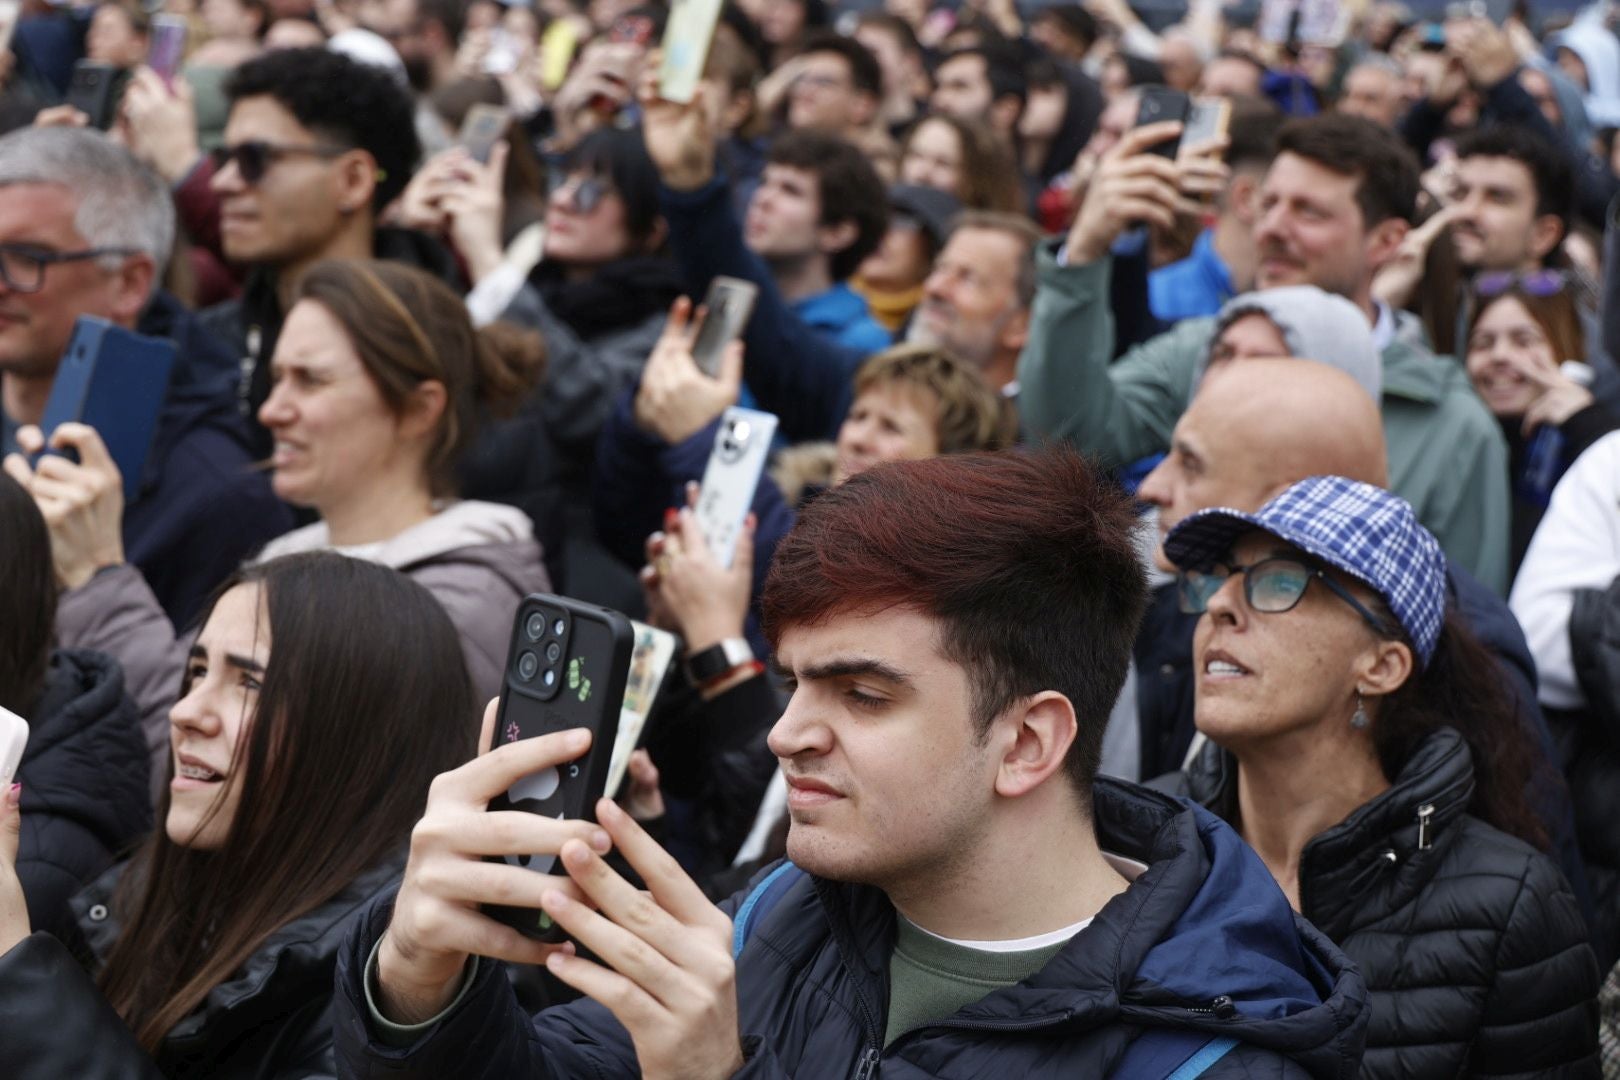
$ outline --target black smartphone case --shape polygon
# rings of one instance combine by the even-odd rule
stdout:
[[[110,130],[130,74],[105,63],[82,60],[74,65],[67,96],[65,101],[87,115],[91,127],[103,131]]]
[[[536,594],[525,597],[516,614],[496,723],[494,746],[566,729],[585,727],[594,733],[590,750],[579,759],[528,777],[489,803],[489,810],[522,810],[554,818],[595,821],[593,808],[605,789],[633,650],[634,635],[629,619],[617,612],[557,596]],[[540,940],[560,940],[562,935],[539,909],[485,905],[488,915]],[[562,874],[554,855],[504,859],[539,873]],[[554,631],[560,618],[567,626],[562,636]]]
[[[1165,87],[1151,85],[1140,88],[1140,101],[1136,127],[1164,121],[1186,122],[1190,109],[1190,100],[1185,93]],[[1179,149],[1180,136],[1160,142],[1144,151],[1174,160]]]

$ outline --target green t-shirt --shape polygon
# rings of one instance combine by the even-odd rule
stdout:
[[[996,951],[964,945],[936,936],[899,915],[897,941],[889,963],[890,1001],[884,1043],[886,1047],[907,1032],[942,1020],[999,989],[1015,984],[1042,969],[1090,919],[1057,935],[1046,935],[1039,946],[1017,951]]]

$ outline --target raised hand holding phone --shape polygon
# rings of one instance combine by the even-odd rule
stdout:
[[[41,456],[33,469],[21,454],[7,455],[3,469],[31,493],[40,509],[51,535],[53,560],[58,580],[68,590],[82,585],[101,568],[125,562],[122,540],[123,483],[119,470],[96,431],[84,424],[66,423],[58,426],[49,439],[52,449],[77,451],[78,463],[56,454]],[[25,426],[16,433],[19,446],[25,453],[37,453],[45,449],[46,439],[37,427]]]
[[[646,364],[634,404],[634,414],[638,426],[674,446],[702,430],[739,398],[742,377],[743,345],[733,338],[721,351],[719,370],[714,378],[702,373],[693,357],[694,344],[703,336],[704,314],[700,312],[694,323],[690,301],[682,296],[673,303],[663,331]]]
[[[1178,122],[1164,122],[1133,128],[1102,158],[1087,189],[1081,208],[1067,239],[1067,260],[1071,266],[1092,262],[1106,255],[1116,239],[1133,224],[1144,223],[1172,229],[1180,200],[1180,171],[1175,162],[1151,150],[1179,136],[1183,126]]]

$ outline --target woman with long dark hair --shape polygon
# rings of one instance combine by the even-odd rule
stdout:
[[[158,810],[162,824],[131,859],[113,868],[74,902],[93,955],[88,976],[59,942],[17,918],[9,853],[0,840],[0,1047],[10,1076],[300,1077],[332,1073],[330,1003],[336,949],[348,919],[393,884],[433,777],[472,756],[477,728],[475,704],[452,625],[428,591],[393,570],[328,552],[293,556],[241,571],[220,592],[193,647],[178,702],[172,708],[169,783]],[[1,837],[16,827],[14,803],[7,801]]]
[[[1338,477],[1312,477],[1287,489],[1252,515],[1219,508],[1189,515],[1169,533],[1163,550],[1179,568],[1183,610],[1202,612],[1194,640],[1196,725],[1209,742],[1185,775],[1186,792],[1230,822],[1260,855],[1298,911],[1337,943],[1363,972],[1373,1006],[1362,1076],[1595,1075],[1597,967],[1576,897],[1544,850],[1548,835],[1525,796],[1534,754],[1491,658],[1446,608],[1446,558],[1405,502],[1379,488]]]

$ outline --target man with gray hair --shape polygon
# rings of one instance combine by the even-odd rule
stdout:
[[[40,423],[61,360],[80,315],[96,316],[128,329],[175,342],[177,361],[136,495],[123,512],[124,554],[142,573],[177,627],[190,619],[206,596],[245,556],[291,525],[290,512],[271,493],[265,474],[254,469],[245,430],[234,401],[231,352],[200,328],[182,304],[159,286],[175,236],[175,214],[169,191],[158,177],[99,132],[66,128],[24,128],[0,138],[0,453],[16,452],[18,427]],[[64,460],[54,463],[52,482],[71,488],[87,479],[78,467]],[[53,533],[73,523],[50,519]]]

